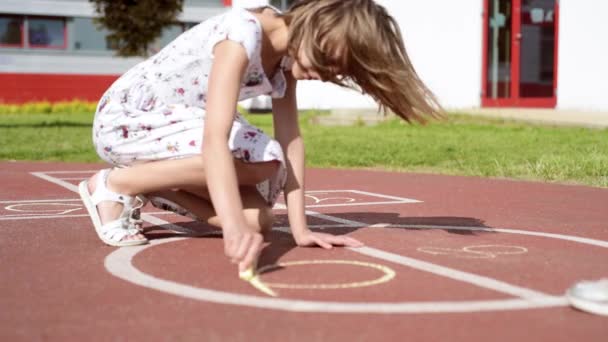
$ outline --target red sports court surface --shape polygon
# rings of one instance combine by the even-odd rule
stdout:
[[[367,243],[365,248],[324,250],[317,248],[297,248],[287,233],[286,213],[281,204],[276,207],[278,221],[258,265],[267,269],[260,278],[279,295],[271,298],[237,278],[236,268],[224,257],[221,236],[201,224],[152,208],[146,208],[147,234],[153,243],[142,247],[112,248],[100,243],[75,191],[77,183],[103,164],[0,163],[0,308],[0,340],[74,340],[321,341],[489,340],[494,341],[605,341],[608,335],[608,319],[571,309],[562,295],[575,281],[608,277],[608,189],[422,174],[312,169],[307,172],[309,222],[311,227],[333,233],[347,233]],[[166,229],[194,231],[189,236]]]

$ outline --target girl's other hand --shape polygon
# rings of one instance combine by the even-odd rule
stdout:
[[[308,232],[296,237],[295,238],[297,245],[303,247],[310,247],[319,246],[325,249],[331,249],[335,246],[354,247],[361,247],[365,245],[363,243],[353,238],[343,235],[335,235],[324,233],[308,231]]]
[[[250,267],[256,264],[263,245],[263,238],[262,234],[253,231],[225,230],[224,233],[224,250],[227,257],[230,258],[232,263],[238,263],[240,272],[247,270]]]

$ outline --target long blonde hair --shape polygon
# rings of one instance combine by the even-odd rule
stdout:
[[[297,56],[300,49],[304,51],[315,69],[323,79],[345,87],[357,89],[371,96],[379,105],[382,113],[389,109],[408,122],[426,123],[427,118],[441,118],[445,115],[436,98],[418,76],[406,52],[399,27],[393,17],[388,14],[385,8],[371,0],[298,0],[282,15],[289,28],[288,39],[288,51],[291,56]]]

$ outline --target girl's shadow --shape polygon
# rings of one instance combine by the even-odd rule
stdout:
[[[488,228],[481,219],[466,217],[401,217],[398,213],[372,212],[349,212],[347,213],[331,213],[332,217],[364,223],[371,225],[378,223],[388,224],[384,229],[398,229],[406,232],[430,228],[442,230],[452,234],[464,235],[474,237],[481,234],[492,233],[484,230],[465,229],[469,227],[480,228]],[[222,238],[221,230],[209,226],[201,222],[192,221],[166,225],[149,227],[145,231],[147,237],[151,240],[179,237],[196,238]],[[263,248],[258,262],[259,266],[276,264],[286,254],[297,247],[292,235],[275,229],[266,236],[267,245]],[[308,223],[313,230],[336,235],[344,235],[369,226],[339,227],[340,223],[336,223],[312,217]],[[287,215],[278,215],[274,227],[289,227]],[[327,226],[322,228],[315,228],[315,225]]]

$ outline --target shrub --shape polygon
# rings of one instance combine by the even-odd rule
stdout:
[[[67,101],[51,103],[47,101],[31,102],[20,104],[0,104],[0,114],[62,114],[91,113],[95,112],[97,104],[96,102],[91,102],[79,100],[75,100],[73,101]]]

